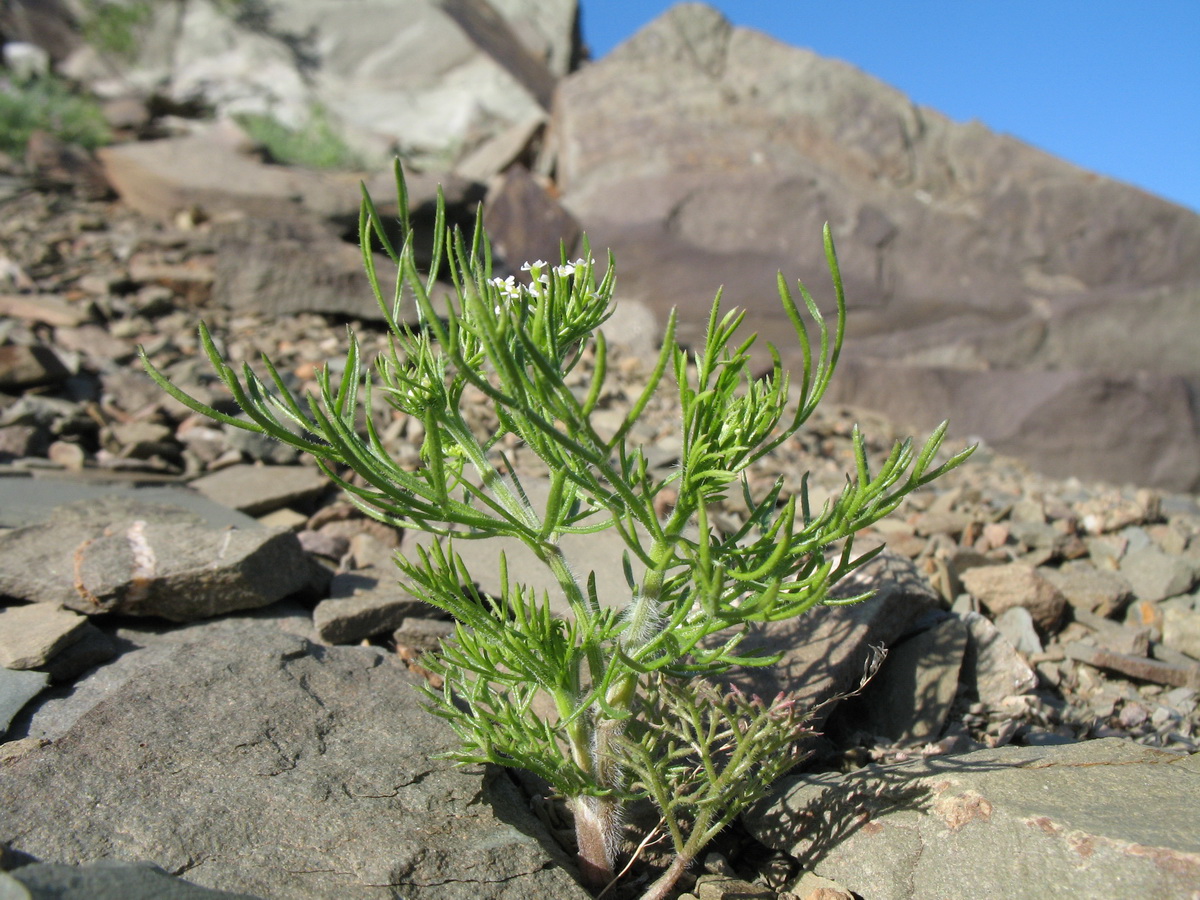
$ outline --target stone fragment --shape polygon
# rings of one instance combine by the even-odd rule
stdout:
[[[19,867],[11,872],[12,880],[30,890],[29,898],[54,898],[58,900],[174,900],[261,900],[253,895],[204,888],[172,875],[148,863],[135,863],[116,860],[102,860],[78,866],[40,862]],[[0,898],[10,900],[9,896],[0,891]]]
[[[340,573],[335,575],[330,587],[330,598],[319,602],[313,613],[314,624],[322,639],[332,644],[346,644],[395,630],[407,617],[420,616],[429,612],[429,606],[415,598],[394,578],[378,578],[375,570],[367,572]]]
[[[1151,490],[1139,490],[1131,497],[1118,491],[1107,491],[1098,496],[1085,500],[1076,506],[1076,513],[1080,518],[1080,524],[1086,532],[1096,535],[1119,531],[1131,525],[1140,525],[1157,520],[1161,514],[1161,495]]]
[[[527,157],[532,144],[546,126],[546,116],[539,113],[500,131],[486,140],[456,163],[454,170],[456,175],[474,181],[485,183],[514,163]]]
[[[985,616],[975,612],[967,612],[961,616],[969,631],[969,641],[962,668],[963,685],[975,693],[983,704],[989,708],[1000,708],[1009,697],[1033,691],[1037,684],[1037,675],[1011,644]]]
[[[853,895],[839,884],[831,879],[821,877],[811,872],[805,872],[789,892],[792,896],[801,900],[854,900]]]
[[[23,319],[42,323],[58,327],[68,327],[81,325],[92,317],[92,312],[88,305],[70,302],[60,294],[6,294],[0,296],[0,316]]]
[[[40,345],[0,344],[0,390],[19,390],[43,384],[63,381],[70,374],[59,358],[48,346]]]
[[[784,654],[778,665],[732,670],[727,678],[747,693],[769,698],[782,691],[796,693],[801,703],[818,704],[837,694],[857,688],[874,645],[889,646],[909,630],[920,617],[940,605],[940,599],[920,575],[911,560],[885,553],[847,578],[835,590],[840,597],[875,590],[874,596],[858,604],[815,609],[804,615],[785,621],[751,626],[742,648]],[[827,707],[819,711],[812,723],[818,728],[832,709]]]
[[[1200,663],[1185,665],[1165,662],[1104,650],[1082,642],[1072,642],[1065,647],[1066,657],[1103,669],[1116,672],[1135,679],[1173,686],[1200,689]]]
[[[735,877],[711,874],[704,874],[698,877],[694,893],[699,900],[776,900],[776,891],[761,885],[752,884]]]
[[[0,766],[0,796],[5,797],[0,842],[14,852],[73,866],[114,858],[146,858],[202,887],[266,897],[303,897],[312,900],[385,900],[399,896],[415,900],[587,900],[568,873],[565,860],[504,771],[465,771],[435,757],[457,743],[452,730],[422,709],[414,678],[377,648],[322,647],[287,633],[272,618],[231,617],[170,631],[122,629],[118,635],[138,647],[76,685],[74,695],[94,697],[54,740]],[[31,722],[30,736],[42,733],[40,709]],[[110,684],[96,703],[99,682]]]
[[[504,172],[490,190],[484,208],[484,223],[493,244],[493,252],[506,266],[509,271],[521,276],[520,268],[524,263],[542,260],[556,265],[561,258],[560,244],[564,246],[570,260],[581,233],[580,225],[523,166],[515,165]]]
[[[334,561],[341,560],[349,550],[350,543],[348,539],[343,536],[326,532],[303,530],[296,533],[303,549],[308,553],[324,557]]]
[[[47,131],[36,130],[30,136],[25,155],[26,165],[34,181],[44,188],[54,189],[69,188],[82,198],[97,200],[102,199],[111,193],[111,188],[101,167],[86,149],[74,144],[69,144]]]
[[[118,646],[106,633],[89,622],[85,622],[80,638],[55,654],[40,670],[46,672],[54,684],[63,684],[71,681],[92,667],[111,660],[120,652]]]
[[[1150,648],[1151,628],[1117,622],[1077,608],[1073,617],[1075,622],[1083,625],[1096,634],[1096,642],[1106,649],[1121,653],[1144,657],[1149,655]],[[1060,639],[1066,635],[1060,635]]]
[[[786,778],[774,793],[742,816],[749,832],[765,844],[793,855],[804,868],[843,884],[857,896],[917,900],[934,897],[1107,897],[1118,884],[1123,897],[1187,897],[1200,880],[1200,809],[1193,800],[1199,760],[1114,739],[1042,747],[1009,747],[957,756],[932,757],[890,766],[869,766],[849,775],[832,774]]]
[[[88,615],[112,611],[130,615],[153,615],[179,622],[267,605],[305,587],[311,577],[306,558],[294,534],[257,528],[218,530],[205,526],[193,515],[179,508],[154,506],[120,498],[109,498],[96,502],[60,507],[46,522],[0,533],[0,593],[39,603],[57,603]]]
[[[1200,612],[1192,608],[1169,606],[1163,611],[1162,640],[1167,647],[1185,654],[1200,661]]]
[[[906,745],[935,740],[940,736],[959,685],[959,674],[967,644],[967,628],[958,617],[948,615],[930,628],[905,639],[890,649],[882,667],[855,702],[855,708],[865,711],[861,727],[868,732]]]
[[[1084,561],[1069,561],[1058,567],[1039,567],[1038,572],[1058,589],[1074,609],[1082,609],[1107,618],[1122,612],[1134,595],[1127,579],[1119,573],[1099,568]]]
[[[996,627],[1016,650],[1027,657],[1043,651],[1042,643],[1038,635],[1029,610],[1020,606],[1013,606],[995,619]]]
[[[1197,583],[1200,567],[1196,561],[1183,557],[1169,555],[1153,545],[1130,551],[1121,559],[1120,572],[1130,583],[1134,595],[1137,599],[1152,602],[1187,593]]]
[[[4,735],[16,714],[49,684],[49,676],[45,673],[41,672],[0,668],[0,738]]]
[[[191,486],[209,499],[252,516],[261,515],[274,510],[312,501],[330,488],[329,480],[317,468],[310,466],[260,466],[241,464],[228,467],[201,477],[191,482]]]
[[[440,646],[442,641],[454,635],[455,624],[451,621],[439,619],[413,617],[404,618],[393,633],[392,638],[397,645],[425,652],[436,651]]]
[[[77,472],[83,471],[86,463],[87,454],[79,444],[62,441],[53,441],[47,449],[47,458],[52,462],[66,469]]]
[[[31,669],[40,667],[62,650],[83,637],[83,628],[88,623],[85,617],[51,604],[38,603],[0,608],[0,666],[12,669]]]
[[[1001,614],[1010,607],[1021,606],[1029,610],[1036,624],[1046,632],[1055,632],[1061,619],[1066,602],[1061,592],[1033,568],[1023,563],[1012,563],[1004,565],[975,567],[962,573],[963,584],[970,593],[977,598],[995,615]]]

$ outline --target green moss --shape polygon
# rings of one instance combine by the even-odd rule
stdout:
[[[252,139],[264,146],[275,162],[318,169],[351,169],[362,168],[362,160],[344,141],[334,128],[324,110],[316,109],[304,128],[292,130],[271,116],[259,114],[243,114],[235,118]]]
[[[110,141],[110,131],[97,103],[91,98],[76,93],[60,79],[50,76],[19,82],[14,81],[0,82],[0,151],[11,154],[23,154],[31,133],[37,130],[48,131],[66,142],[79,144],[91,150]]]

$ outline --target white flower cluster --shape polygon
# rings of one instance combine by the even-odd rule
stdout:
[[[510,275],[505,278],[492,278],[490,282],[499,289],[502,299],[509,302],[520,302],[527,294],[538,300],[550,285],[551,273],[557,277],[572,277],[577,269],[593,265],[593,260],[578,259],[561,265],[554,266],[547,272],[548,263],[544,259],[522,264],[522,270],[530,273],[531,282],[528,286],[518,283],[514,276]],[[499,314],[501,307],[496,305],[495,312]]]

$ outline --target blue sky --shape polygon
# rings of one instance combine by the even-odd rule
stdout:
[[[1149,0],[1130,2],[1067,0],[958,0],[898,2],[842,0],[711,0],[735,24],[762,30],[778,39],[850,63],[957,121],[975,120],[1092,170],[1141,187],[1200,213],[1200,0]],[[584,38],[597,59],[674,4],[650,0],[581,0]]]

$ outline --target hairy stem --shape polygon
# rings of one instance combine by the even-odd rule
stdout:
[[[677,855],[668,868],[647,890],[642,896],[640,900],[664,900],[691,863],[693,858],[683,855]]]
[[[614,801],[588,796],[575,797],[572,804],[578,848],[577,861],[584,884],[590,889],[597,891],[603,889],[614,877],[612,857],[616,842],[616,832],[619,827],[619,809]]]

